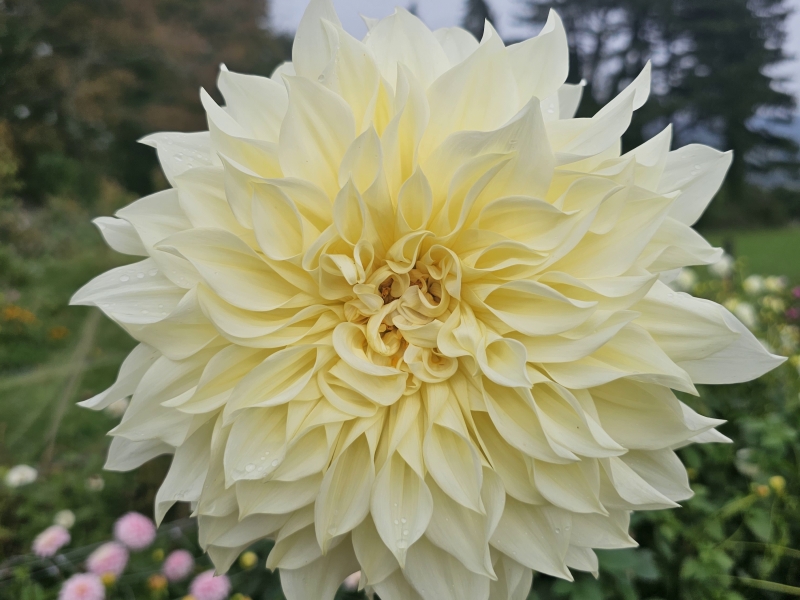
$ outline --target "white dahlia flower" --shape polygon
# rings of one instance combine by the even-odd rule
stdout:
[[[116,384],[83,404],[96,410],[133,395],[121,423],[114,430],[107,468],[129,470],[159,454],[174,453],[173,464],[155,500],[159,520],[175,501],[190,502],[199,521],[200,539],[221,573],[256,539],[276,540],[267,565],[278,569],[289,600],[330,600],[346,576],[361,570],[361,583],[385,600],[519,600],[528,596],[533,570],[571,580],[571,570],[598,571],[594,549],[634,546],[627,530],[631,511],[672,507],[692,495],[675,447],[727,439],[713,429],[722,422],[699,415],[678,400],[672,390],[696,394],[695,384],[751,380],[779,364],[732,314],[717,304],[672,291],[665,283],[684,266],[713,264],[722,254],[691,229],[720,185],[731,156],[697,144],[670,152],[670,129],[627,154],[620,154],[620,137],[649,93],[649,67],[593,118],[574,119],[582,87],[566,84],[569,51],[561,22],[553,12],[539,37],[507,47],[489,24],[480,43],[461,28],[432,31],[404,9],[375,22],[362,42],[344,32],[329,0],[313,0],[298,29],[292,59],[268,79],[220,71],[224,108],[202,91],[210,132],[156,134],[143,140],[155,148],[172,188],[145,198],[96,223],[112,248],[145,259],[101,275],[76,293],[73,303],[97,306],[141,342],[123,364]]]

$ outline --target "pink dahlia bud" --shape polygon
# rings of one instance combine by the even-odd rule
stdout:
[[[58,600],[105,600],[105,588],[100,578],[93,574],[76,574],[67,580],[62,587],[59,593]]]
[[[129,512],[120,518],[114,525],[114,535],[117,540],[132,550],[141,550],[146,548],[154,541],[156,534],[156,529],[154,523],[147,517],[139,513],[133,512]]]
[[[71,538],[69,533],[65,527],[58,525],[53,525],[41,532],[33,541],[33,552],[40,557],[52,557],[64,546],[70,542]]]
[[[110,574],[119,577],[126,567],[129,557],[128,550],[122,545],[116,542],[109,542],[100,546],[89,555],[86,565],[88,570],[93,574],[101,577]]]
[[[230,592],[231,586],[230,581],[226,575],[214,576],[213,570],[208,570],[198,575],[192,582],[190,588],[190,595],[197,600],[225,600]]]
[[[166,578],[171,582],[176,582],[181,581],[190,575],[194,567],[194,560],[192,554],[185,550],[176,550],[168,555],[163,565],[162,570]]]

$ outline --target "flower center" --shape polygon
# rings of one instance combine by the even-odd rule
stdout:
[[[388,365],[410,372],[423,381],[442,381],[454,373],[457,366],[457,360],[441,354],[437,347],[437,337],[439,330],[457,301],[450,296],[442,284],[425,265],[419,263],[406,272],[399,272],[386,265],[379,267],[362,283],[353,286],[353,298],[345,303],[345,315],[350,322],[363,326],[366,342],[365,353],[375,364]]]

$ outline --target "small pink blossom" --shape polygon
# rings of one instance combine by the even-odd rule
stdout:
[[[350,591],[354,591],[358,589],[360,583],[361,575],[361,571],[357,571],[346,577],[342,585],[345,590]]]
[[[99,577],[93,574],[76,574],[67,580],[63,585],[59,593],[58,600],[105,600],[105,588]]]
[[[65,527],[58,525],[53,525],[41,532],[33,541],[33,550],[36,555],[40,557],[52,557],[64,546],[70,542],[71,538],[69,533]]]
[[[190,588],[190,595],[197,600],[225,600],[230,592],[231,586],[228,576],[222,575],[215,577],[213,571],[209,570],[198,575],[192,582]]]
[[[792,307],[786,310],[786,318],[791,321],[800,320],[800,308]]]
[[[112,574],[116,577],[120,576],[126,567],[129,557],[128,550],[122,545],[116,542],[108,542],[95,549],[88,557],[86,565],[88,570],[93,574],[100,576],[108,574]]]
[[[796,298],[800,299],[800,286],[795,286],[792,291],[792,295]]]
[[[185,550],[176,550],[168,555],[163,565],[162,570],[166,578],[171,582],[177,582],[182,580],[190,575],[194,567],[194,560],[192,554]]]
[[[133,512],[129,512],[116,521],[114,528],[114,535],[116,540],[133,550],[143,550],[153,543],[156,535],[156,529],[154,523],[147,517],[139,513]]]

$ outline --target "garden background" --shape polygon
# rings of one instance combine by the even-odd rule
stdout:
[[[237,71],[267,75],[290,55],[291,35],[272,26],[269,7],[259,0],[5,0],[0,1],[0,480],[0,598],[38,600],[56,598],[62,580],[80,569],[90,551],[111,537],[112,523],[129,510],[151,515],[155,493],[171,459],[164,456],[131,473],[103,473],[108,431],[120,417],[117,409],[93,413],[74,406],[111,384],[132,340],[94,309],[66,306],[72,292],[95,275],[125,260],[106,248],[89,220],[167,186],[151,149],[135,142],[145,134],[165,130],[192,131],[206,128],[197,89],[212,91],[219,63]],[[730,600],[800,596],[800,181],[798,150],[800,122],[785,74],[785,37],[791,5],[775,0],[519,0],[509,15],[506,3],[467,0],[451,18],[480,35],[484,18],[540,24],[550,5],[558,8],[573,42],[570,81],[588,80],[580,116],[591,115],[651,59],[654,63],[654,95],[636,116],[625,143],[635,145],[674,121],[677,146],[696,141],[735,151],[735,161],[724,187],[698,226],[713,242],[726,248],[734,260],[712,269],[686,270],[675,283],[680,289],[725,303],[774,351],[791,359],[755,383],[702,390],[702,397],[683,399],[702,414],[730,421],[720,429],[735,443],[681,449],[696,496],[678,510],[636,514],[631,527],[641,549],[600,553],[600,580],[581,574],[573,585],[537,575],[531,599]],[[210,567],[196,545],[196,531],[185,506],[172,509],[152,546],[134,554],[125,573],[109,586],[110,599],[183,598],[187,584],[168,584],[155,577],[167,552],[184,547],[197,557],[197,573]],[[253,547],[259,561],[243,560],[232,568],[233,593],[256,600],[282,599],[277,577],[263,567],[269,544]],[[32,540],[63,510],[73,511],[72,542],[50,560],[32,556]],[[24,463],[39,471],[36,480],[23,486],[11,468]],[[417,8],[423,19],[436,0],[422,0]],[[357,591],[341,590],[342,597],[361,597]]]

